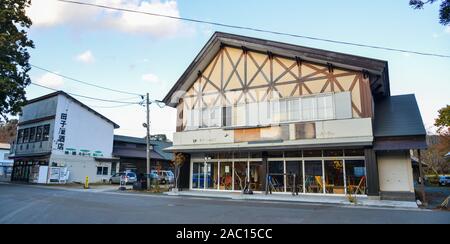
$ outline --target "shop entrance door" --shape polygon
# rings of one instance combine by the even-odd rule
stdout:
[[[262,162],[250,162],[249,173],[249,188],[253,191],[264,191],[265,189],[265,183],[266,171],[264,166]]]

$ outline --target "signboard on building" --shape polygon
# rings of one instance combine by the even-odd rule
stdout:
[[[57,150],[59,150],[63,151],[64,149],[65,137],[66,133],[67,117],[67,113],[61,113],[60,118],[60,127],[58,133],[56,142],[56,146]]]

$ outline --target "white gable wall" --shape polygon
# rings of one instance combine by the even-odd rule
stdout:
[[[75,148],[79,153],[79,150],[90,150],[92,154],[95,151],[101,151],[104,157],[111,157],[113,147],[114,127],[112,124],[70,99],[63,95],[59,95],[56,115],[52,150],[52,154],[56,154],[59,155],[64,154],[64,150],[58,150],[57,143],[60,127],[61,129],[61,114],[66,112],[67,116],[65,128],[66,132],[64,144],[64,149],[69,148]]]

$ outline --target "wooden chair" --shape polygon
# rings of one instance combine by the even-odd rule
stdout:
[[[355,191],[355,192],[357,195],[359,191],[361,194],[365,194],[365,185],[366,177],[364,176],[362,176],[358,185]]]

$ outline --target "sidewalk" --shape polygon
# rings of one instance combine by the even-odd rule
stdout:
[[[84,189],[84,186],[80,184],[31,184],[27,183],[7,182],[0,182],[0,184],[22,185],[38,188],[64,190],[82,192],[102,192],[115,191],[119,190],[119,185],[108,185],[110,184],[101,185],[93,184],[89,185],[89,189]],[[132,189],[132,185],[128,185],[126,186],[127,190],[128,190]]]
[[[371,200],[364,196],[358,196],[356,204],[351,203],[345,196],[325,196],[303,195],[293,196],[289,194],[276,194],[266,195],[261,193],[257,193],[250,195],[246,195],[239,193],[210,192],[194,191],[180,191],[176,193],[170,192],[163,193],[172,196],[185,196],[194,197],[217,198],[239,200],[248,200],[271,201],[296,202],[307,203],[334,204],[353,206],[382,207],[395,208],[418,209],[417,203],[413,202],[398,201],[376,200]]]

